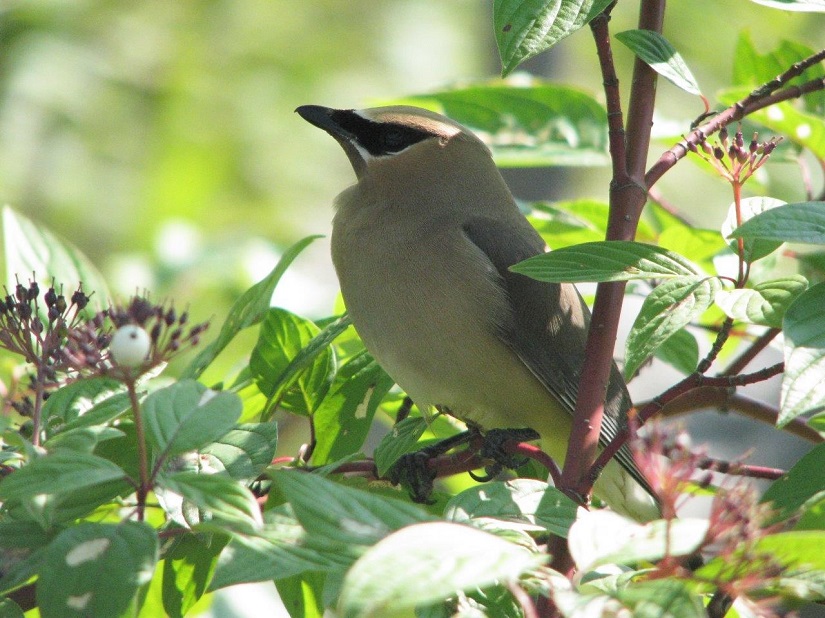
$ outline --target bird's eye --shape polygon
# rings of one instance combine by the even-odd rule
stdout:
[[[407,145],[404,132],[398,128],[388,127],[381,132],[381,145],[384,150],[388,152],[393,152],[399,150]]]

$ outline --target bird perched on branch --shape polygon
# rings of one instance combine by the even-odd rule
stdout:
[[[438,114],[412,107],[400,106],[344,111],[306,104],[296,110],[307,121],[329,133],[345,149],[358,181],[338,195],[332,233],[332,256],[347,309],[364,344],[377,361],[419,406],[435,406],[480,429],[531,427],[540,434],[542,449],[562,463],[571,427],[591,314],[573,284],[546,284],[509,271],[510,266],[547,250],[544,241],[519,211],[486,146],[466,128]],[[658,505],[625,446],[602,472],[594,492],[616,510],[642,521],[658,517]],[[630,401],[621,373],[614,365],[607,393],[601,443],[609,441],[625,424]]]

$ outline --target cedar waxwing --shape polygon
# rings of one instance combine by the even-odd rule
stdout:
[[[540,434],[542,448],[560,463],[565,457],[591,314],[573,284],[545,284],[508,270],[511,265],[546,251],[545,243],[519,210],[487,147],[466,128],[440,115],[414,107],[399,106],[347,111],[309,105],[296,109],[304,119],[329,133],[345,149],[358,180],[337,197],[331,242],[332,257],[349,315],[367,350],[419,407],[436,406],[479,428],[532,428]],[[626,446],[605,468],[595,486],[596,493],[617,511],[643,521],[659,517],[659,510]],[[621,373],[614,365],[608,390],[602,433],[603,442],[609,441],[625,423],[630,401]]]

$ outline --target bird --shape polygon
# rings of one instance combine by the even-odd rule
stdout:
[[[521,212],[485,144],[466,127],[438,113],[411,106],[391,106],[354,110],[303,104],[295,110],[306,121],[330,134],[345,151],[357,180],[336,197],[332,226],[331,254],[346,309],[368,352],[421,409],[436,407],[483,431],[500,428],[531,428],[539,434],[541,448],[558,462],[563,462],[571,429],[591,312],[574,285],[540,282],[509,270],[512,265],[548,251],[545,242]],[[593,491],[615,511],[641,522],[659,517],[658,502],[625,445],[601,472]],[[607,391],[601,439],[602,447],[625,427],[631,402],[623,377],[614,362]]]

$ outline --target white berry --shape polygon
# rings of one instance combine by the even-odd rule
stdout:
[[[142,327],[135,325],[125,325],[115,331],[109,346],[111,357],[118,365],[126,367],[138,367],[147,359],[151,346],[151,340],[149,335]]]

